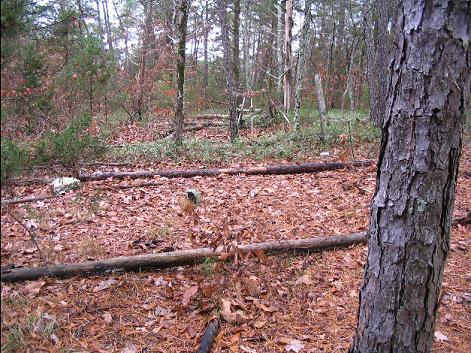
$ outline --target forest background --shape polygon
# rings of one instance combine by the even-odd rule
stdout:
[[[257,141],[264,145],[276,145],[275,141],[281,140],[281,148],[264,153],[285,158],[294,151],[324,142],[327,134],[319,120],[315,75],[321,79],[325,104],[334,120],[328,142],[334,142],[350,130],[366,139],[378,139],[379,133],[368,121],[368,110],[372,102],[371,118],[378,126],[385,95],[387,71],[386,55],[390,42],[388,31],[377,30],[391,27],[394,9],[384,3],[381,12],[362,1],[324,1],[319,3],[291,1],[236,1],[230,4],[224,1],[178,2],[163,0],[131,1],[102,0],[92,1],[81,0],[41,1],[2,1],[1,24],[2,181],[28,167],[47,162],[76,163],[106,155],[114,160],[128,159],[130,155],[142,157],[142,149],[155,151],[147,159],[177,154],[169,139],[159,139],[173,128],[177,93],[176,82],[177,43],[183,37],[178,22],[179,9],[186,4],[187,24],[185,28],[185,116],[228,112],[227,94],[233,94],[255,120],[252,125],[264,127],[283,125],[284,134],[276,136],[274,141]],[[130,131],[146,131],[145,137],[140,139],[155,143],[117,150],[107,145],[107,141],[119,141],[119,126]],[[232,93],[228,91],[222,41],[225,32],[230,43]],[[187,149],[199,149],[214,154],[204,139],[189,138],[185,143]],[[246,149],[254,150],[253,143],[246,141],[245,148],[234,146],[221,149],[227,154]],[[291,133],[301,123],[304,127],[298,135],[302,137],[293,143]],[[221,25],[220,7],[225,8],[226,28]],[[340,109],[359,112],[355,115],[340,114]],[[335,116],[344,120],[341,124],[335,125]]]

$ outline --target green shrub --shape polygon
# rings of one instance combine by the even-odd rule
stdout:
[[[25,166],[26,166],[28,159],[26,150],[8,138],[4,137],[1,137],[1,179],[0,181],[2,185],[11,177],[18,175]]]
[[[92,136],[85,130],[91,125],[91,115],[86,114],[76,119],[72,120],[70,124],[61,132],[55,133],[50,133],[35,146],[34,161],[44,163],[56,161],[66,164],[70,164],[101,155],[104,151],[104,147],[98,138]]]

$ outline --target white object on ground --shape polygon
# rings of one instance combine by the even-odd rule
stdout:
[[[52,189],[54,193],[58,195],[62,195],[71,190],[75,190],[81,187],[81,183],[80,180],[72,177],[61,177],[63,178],[58,178],[54,180],[51,184]]]

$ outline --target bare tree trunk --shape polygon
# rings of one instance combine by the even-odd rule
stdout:
[[[371,212],[368,239],[369,249],[360,301],[357,329],[350,352],[408,352],[415,353],[430,352],[434,337],[434,326],[439,305],[440,288],[450,244],[450,231],[466,107],[469,102],[471,87],[471,51],[468,44],[470,25],[470,2],[465,0],[432,2],[426,1],[405,0],[400,2],[396,33],[396,48],[391,67],[387,103],[387,114],[382,126],[382,139],[378,165],[377,184]]]
[[[194,44],[193,49],[193,53],[192,57],[193,61],[193,66],[194,64],[195,68],[198,68],[198,61],[199,41],[199,34],[195,30],[193,37],[193,42]],[[201,14],[201,16],[196,10],[195,12],[193,21],[196,23],[198,18],[203,15],[203,14],[204,9]]]
[[[285,30],[284,45],[285,49],[284,62],[284,70],[283,91],[284,97],[283,102],[284,112],[288,113],[290,109],[291,101],[292,79],[292,71],[291,67],[292,63],[292,51],[291,47],[292,41],[293,11],[293,0],[286,0],[285,26]]]
[[[278,74],[279,79],[278,84],[278,93],[281,88],[281,82],[283,78],[284,68],[284,42],[285,20],[286,4],[286,0],[280,0],[278,5],[277,22],[277,38],[276,47]]]
[[[370,112],[370,118],[377,126],[381,126],[385,112],[388,80],[389,71],[387,66],[388,50],[390,47],[390,42],[388,32],[388,25],[389,21],[388,10],[388,2],[385,0],[378,0],[377,5],[368,12],[365,17],[366,21],[365,35],[367,56],[367,74],[369,90]],[[377,9],[377,14],[372,10]]]
[[[187,30],[188,10],[190,0],[179,0],[179,2],[176,17],[176,29],[178,38],[176,75],[177,85],[175,106],[174,129],[173,139],[178,146],[182,143],[182,136],[184,120],[183,108],[184,100],[185,65],[186,54],[185,50]]]
[[[326,110],[323,90],[322,87],[321,78],[319,74],[316,74],[315,77],[316,92],[317,94],[318,105],[320,116],[320,133],[321,133],[320,137],[323,142],[326,140]]]
[[[208,50],[208,43],[209,31],[210,29],[208,21],[209,15],[209,11],[208,0],[206,0],[204,10],[204,19],[205,17],[204,25],[203,48],[203,61],[204,59],[203,66],[203,94],[206,99],[207,93],[208,79],[209,73]]]
[[[100,45],[103,52],[104,49],[104,42],[103,44],[104,36],[103,27],[101,17],[100,4],[99,0],[95,0],[96,5],[97,9],[97,13],[96,20],[97,20],[99,36],[100,40]]]
[[[144,104],[143,100],[144,96],[144,88],[146,69],[146,64],[147,56],[149,48],[150,35],[152,22],[152,18],[153,0],[144,0],[145,10],[145,17],[144,30],[142,44],[140,59],[140,64],[138,78],[137,106],[137,116],[141,121],[144,109]]]
[[[234,81],[235,89],[238,90],[240,81],[240,49],[239,45],[240,19],[241,8],[240,4],[240,0],[234,0],[234,9],[233,26],[232,31],[233,29],[233,36],[232,40],[233,46],[234,73]]]
[[[89,106],[90,116],[93,117],[93,92],[94,94],[93,85],[93,79],[90,78],[88,84],[88,90]]]
[[[249,1],[245,1],[244,12],[244,16],[243,39],[243,64],[244,70],[245,86],[246,91],[251,87],[250,80],[250,49],[249,51],[250,43],[249,45],[250,40],[251,18],[250,14],[251,6],[250,8],[251,2]]]
[[[112,1],[114,9],[118,19],[119,27],[119,28],[123,34],[125,43],[125,68],[127,73],[129,73],[130,67],[129,55],[128,40],[128,31],[126,27],[125,27],[120,14],[115,0]]]
[[[268,52],[267,73],[268,85],[267,83],[268,95],[271,96],[274,90],[274,87],[277,82],[276,78],[278,71],[277,60],[277,51],[278,49],[276,44],[278,35],[277,29],[278,23],[277,12],[278,10],[277,1],[274,1],[271,5],[271,27],[271,31],[268,35],[267,41],[267,46],[270,48]]]
[[[108,0],[103,0],[102,3],[104,15],[105,25],[106,30],[107,34],[107,40],[109,51],[112,52],[113,50],[113,44],[111,30],[111,26],[109,16],[108,4]]]
[[[256,89],[258,81],[260,72],[259,67],[259,61],[261,42],[262,32],[261,28],[260,23],[257,23],[256,31],[255,32],[257,36],[257,38],[253,43],[253,57],[252,72],[251,76],[253,81],[252,82],[252,86]]]
[[[342,89],[341,82],[341,77],[344,76],[346,69],[348,65],[345,44],[347,43],[347,39],[345,39],[346,32],[345,23],[345,14],[347,6],[347,1],[341,0],[336,2],[337,4],[337,8],[335,12],[335,17],[338,18],[338,23],[336,30],[334,45],[334,53],[332,59],[332,71],[333,79],[331,84],[330,107],[337,107],[339,103],[339,93]]]
[[[79,23],[79,27],[81,35],[84,35],[84,31],[83,31],[84,29],[86,33],[89,34],[89,30],[85,20],[85,15],[83,7],[81,0],[76,0],[80,15]]]
[[[357,101],[357,107],[363,106],[363,93],[365,85],[364,84],[365,82],[363,72],[366,72],[365,64],[365,60],[366,50],[363,45],[360,50],[361,50],[359,59],[358,68],[360,75],[358,75],[354,76],[353,84],[354,90],[354,99],[356,103]]]
[[[342,112],[344,109],[345,98],[347,94],[348,94],[350,102],[350,110],[353,111],[354,109],[353,85],[352,80],[353,80],[352,75],[352,70],[354,62],[355,54],[358,43],[357,39],[352,47],[352,51],[351,51],[349,63],[347,69],[347,77],[346,88],[342,96],[341,102],[341,106]]]
[[[305,0],[304,20],[301,35],[298,54],[298,61],[296,75],[295,98],[295,106],[294,127],[294,131],[298,130],[300,123],[300,117],[301,97],[303,86],[303,82],[305,74],[305,53],[311,19],[311,8],[312,0]]]
[[[332,83],[333,65],[334,49],[336,40],[337,24],[334,20],[333,24],[332,33],[329,45],[328,58],[328,67],[326,85],[327,103],[329,110],[332,106],[333,96],[333,85]],[[332,2],[331,9],[331,16],[334,17],[334,8],[335,2]]]
[[[228,0],[218,0],[218,9],[221,27],[221,34],[223,49],[227,91],[229,101],[230,137],[231,142],[233,143],[238,139],[237,108],[236,95],[234,77],[234,63],[232,55],[231,45],[229,35],[230,30],[227,17],[227,5]]]

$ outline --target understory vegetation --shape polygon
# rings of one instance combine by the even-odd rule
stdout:
[[[327,139],[322,143],[319,137],[320,132],[319,123],[316,114],[311,117],[307,116],[303,123],[303,128],[295,133],[288,129],[282,122],[278,122],[275,129],[254,137],[249,136],[240,138],[236,143],[213,141],[203,138],[187,138],[181,146],[176,146],[170,139],[163,139],[153,142],[141,142],[115,147],[111,146],[107,155],[107,160],[115,162],[119,161],[136,163],[161,161],[168,159],[176,161],[186,159],[190,161],[205,163],[214,163],[229,162],[236,159],[247,158],[257,160],[275,159],[284,160],[301,160],[317,155],[321,152],[328,151],[334,147],[341,148],[353,148],[360,143],[378,143],[381,131],[368,121],[362,113],[343,113],[339,111],[330,111],[331,122],[327,130]]]
[[[59,132],[48,132],[43,136],[34,141],[28,142],[15,142],[7,137],[1,137],[1,183],[3,184],[10,178],[18,175],[26,169],[30,169],[42,164],[59,163],[66,165],[72,165],[81,162],[98,158],[104,154],[106,147],[102,142],[101,138],[94,136],[87,130],[90,127],[92,120],[89,114],[85,114],[82,116],[72,120],[64,130]]]

